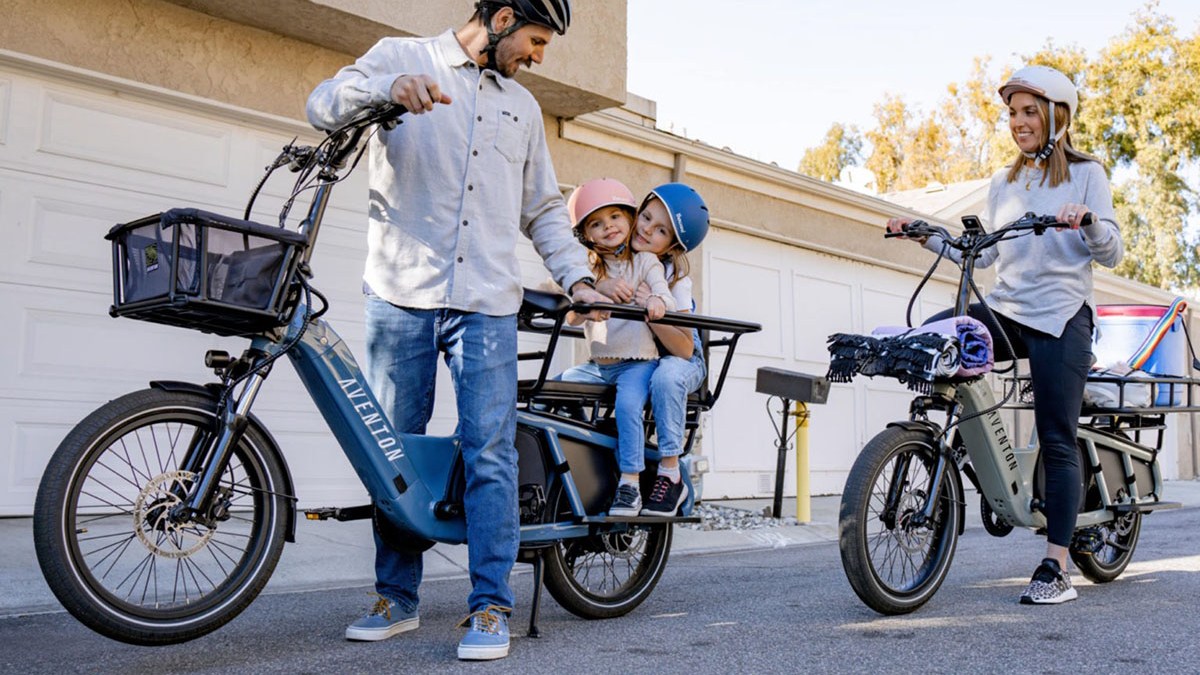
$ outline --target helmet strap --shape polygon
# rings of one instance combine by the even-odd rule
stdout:
[[[514,12],[514,23],[509,27],[498,33],[493,30],[492,26],[493,10],[487,2],[481,1],[477,5],[487,33],[488,43],[480,52],[487,55],[486,68],[499,72],[499,67],[496,58],[496,50],[500,41],[522,27],[527,22]]]
[[[1023,153],[1027,158],[1032,159],[1039,165],[1043,165],[1053,153],[1057,143],[1065,134],[1067,130],[1065,127],[1056,133],[1055,114],[1055,102],[1048,99],[1049,134],[1047,144],[1036,153]]]

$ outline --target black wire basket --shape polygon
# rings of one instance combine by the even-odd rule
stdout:
[[[114,303],[109,314],[229,336],[260,334],[287,323],[299,299],[298,271],[308,239],[296,231],[228,217],[192,208],[180,208],[114,226],[105,237],[113,242]]]

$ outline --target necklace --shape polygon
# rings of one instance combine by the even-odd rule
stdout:
[[[1040,180],[1043,174],[1043,170],[1026,167],[1025,169],[1026,179],[1025,188],[1026,192],[1031,190],[1031,186],[1035,179]]]

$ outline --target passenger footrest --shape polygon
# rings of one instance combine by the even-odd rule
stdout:
[[[644,524],[667,523],[698,523],[702,522],[702,518],[698,516],[676,516],[668,517],[646,516],[587,516],[581,519],[581,522],[589,524],[618,523]]]
[[[323,507],[305,510],[305,517],[309,520],[327,520],[331,518],[338,521],[348,521],[353,520],[368,519],[372,517],[374,508],[372,504],[358,506],[341,508],[337,507]]]
[[[1121,504],[1113,505],[1108,508],[1116,514],[1121,515],[1131,513],[1145,513],[1157,510],[1161,510],[1181,508],[1183,503],[1179,502],[1157,501],[1159,502],[1151,502],[1132,504]]]

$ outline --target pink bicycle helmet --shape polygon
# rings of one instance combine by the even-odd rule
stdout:
[[[588,181],[580,185],[572,192],[567,201],[567,205],[573,225],[573,231],[578,239],[587,247],[590,243],[584,238],[583,224],[587,217],[599,209],[609,206],[617,206],[627,208],[632,215],[636,210],[637,204],[633,195],[629,188],[619,181],[611,178],[602,178]]]

